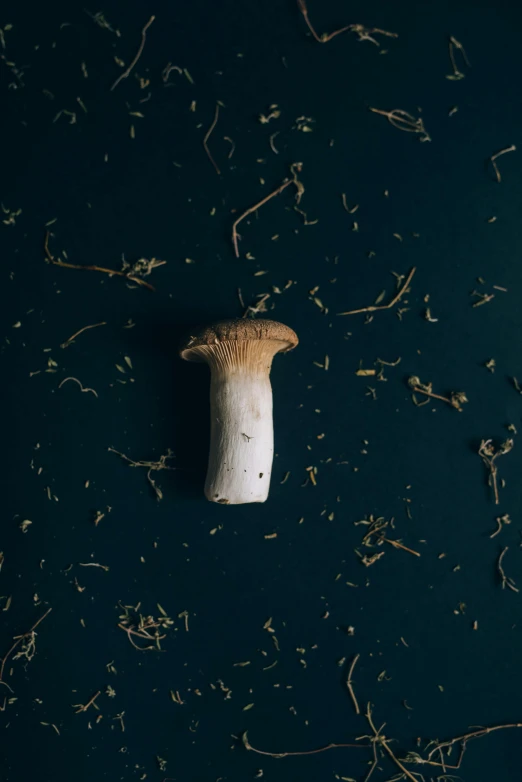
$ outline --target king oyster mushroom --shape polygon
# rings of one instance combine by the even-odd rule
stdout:
[[[236,319],[221,321],[205,328],[192,337],[183,345],[180,354],[183,359],[207,363],[211,371],[210,403],[211,411],[211,437],[208,469],[205,485],[205,494],[208,500],[223,504],[235,504],[264,502],[268,497],[273,455],[272,391],[269,376],[274,354],[292,350],[298,343],[297,335],[291,328],[271,320],[256,320]]]

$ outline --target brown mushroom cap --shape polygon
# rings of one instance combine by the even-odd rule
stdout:
[[[200,330],[186,340],[180,350],[180,355],[183,359],[191,361],[204,361],[208,349],[224,343],[264,342],[268,341],[272,343],[273,353],[286,352],[294,348],[298,343],[298,338],[295,332],[287,326],[275,321],[263,319],[231,319],[217,322]],[[201,351],[197,348],[206,348],[207,350]]]

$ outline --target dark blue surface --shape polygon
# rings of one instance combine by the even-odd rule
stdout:
[[[514,2],[312,2],[309,14],[319,33],[355,21],[399,33],[378,47],[346,34],[323,46],[312,40],[294,1],[193,3],[106,3],[102,11],[121,37],[97,26],[79,4],[19,5],[4,12],[6,60],[24,68],[23,84],[13,90],[11,71],[0,61],[3,139],[1,201],[7,210],[23,209],[13,225],[0,224],[2,263],[2,512],[0,595],[13,596],[9,611],[0,613],[0,655],[51,606],[52,612],[38,629],[37,654],[27,666],[19,659],[7,679],[17,698],[0,713],[1,782],[169,779],[186,782],[244,781],[262,769],[267,782],[364,778],[371,752],[351,749],[278,760],[246,752],[237,738],[246,729],[253,745],[274,752],[305,750],[367,734],[367,722],[354,714],[339,660],[360,653],[353,682],[360,704],[371,702],[399,758],[429,741],[467,733],[468,726],[522,721],[520,595],[500,588],[495,563],[506,545],[505,571],[522,587],[520,444],[497,463],[507,485],[496,508],[477,449],[481,439],[505,440],[509,423],[520,430],[522,403],[509,378],[521,377],[522,212],[520,151],[500,158],[501,184],[485,162],[494,152],[521,141],[520,9]],[[177,341],[194,323],[242,314],[237,287],[247,303],[289,280],[296,284],[269,299],[269,315],[297,330],[301,346],[274,361],[276,455],[270,499],[262,506],[224,507],[207,503],[202,494],[208,444],[208,377],[206,368],[177,359]],[[470,744],[459,775],[470,782],[520,780],[519,731],[503,731]],[[54,219],[50,249],[73,262],[120,269],[121,259],[158,258],[169,262],[151,275],[155,294],[102,274],[58,268],[44,262],[45,223]],[[161,653],[136,651],[118,627],[118,601],[157,615],[157,602],[176,620]],[[354,553],[366,529],[353,523],[370,514],[395,517],[396,536],[423,557],[387,547],[385,557],[366,570]],[[235,259],[229,235],[235,216],[279,185],[296,160],[303,162],[301,207],[317,225],[304,226],[289,189],[242,226],[241,259]],[[397,273],[404,274],[417,266],[402,321],[395,310],[341,318],[336,313],[372,303],[384,288],[391,299]],[[471,401],[460,414],[441,402],[415,408],[405,381],[414,373],[442,394],[463,388]],[[109,445],[138,460],[153,460],[172,447],[177,471],[156,473],[165,498],[157,503],[144,475],[107,451]],[[367,108],[421,112],[433,142],[422,144]],[[449,81],[448,35],[463,42],[471,63],[463,81]],[[138,49],[141,28],[153,12],[156,18],[134,73],[111,92],[109,87]],[[356,369],[401,356],[401,364],[386,369],[387,382],[355,376]],[[218,100],[224,104],[208,145],[223,174],[217,176],[201,145]],[[160,75],[169,62],[189,70],[195,84],[173,71],[166,87]],[[84,333],[66,350],[59,345],[79,328],[101,321],[108,325]],[[85,703],[99,689],[99,711],[75,714],[71,704]],[[384,757],[373,779],[386,781],[398,770]],[[276,102],[282,117],[264,126],[257,117]],[[507,513],[513,522],[491,541],[496,516]],[[484,306],[472,308],[474,288],[496,297]],[[312,134],[294,129],[299,116],[314,118]],[[317,465],[317,486],[303,486],[310,465]],[[342,208],[341,193],[360,208],[352,217]],[[95,527],[94,514],[109,505],[113,510]],[[77,566],[90,560],[108,565],[109,571]],[[327,315],[309,298],[316,285]],[[270,616],[280,652],[263,626]],[[125,376],[116,369],[126,355],[133,363]],[[424,319],[425,295],[437,324]],[[69,376],[98,391],[83,394]],[[168,691],[178,690],[185,705],[173,704]],[[45,373],[49,356],[58,363],[55,373]],[[24,518],[33,522],[25,536],[18,527]],[[125,733],[113,718],[124,711]],[[316,366],[329,354],[329,372]],[[276,130],[277,157],[268,144]],[[151,79],[142,91],[135,76]],[[494,375],[483,365],[496,359]]]

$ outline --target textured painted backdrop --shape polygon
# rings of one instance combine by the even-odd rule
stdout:
[[[369,702],[399,758],[428,741],[464,734],[470,725],[522,721],[520,594],[501,588],[495,563],[505,545],[505,571],[522,587],[520,445],[498,462],[506,485],[496,508],[477,449],[482,438],[500,442],[521,425],[522,400],[509,378],[521,376],[521,153],[500,157],[501,184],[486,161],[495,151],[520,142],[521,11],[514,2],[309,2],[310,18],[320,33],[354,21],[399,33],[378,46],[348,33],[323,46],[312,39],[294,0],[107,3],[101,8],[68,3],[36,6],[25,2],[2,10],[0,64],[3,139],[1,161],[2,466],[1,600],[0,655],[51,606],[38,631],[35,659],[8,662],[0,688],[1,782],[123,780],[229,781],[364,779],[371,751],[349,749],[279,760],[246,752],[237,739],[245,729],[254,746],[273,752],[306,750],[369,733],[365,718],[356,715],[344,683],[351,658],[360,653],[353,684],[361,706]],[[208,377],[206,368],[178,360],[177,341],[193,324],[242,314],[237,288],[248,305],[267,292],[268,314],[296,329],[302,344],[273,363],[276,450],[270,499],[262,506],[223,507],[205,502],[202,493],[208,444]],[[520,779],[520,735],[507,730],[470,744],[460,775],[467,780]],[[119,601],[158,616],[158,602],[175,621],[158,653],[134,649],[118,625]],[[289,189],[242,226],[241,259],[235,259],[229,235],[234,217],[280,184],[295,161],[302,161],[303,209],[315,225],[304,225]],[[116,268],[144,257],[168,261],[148,278],[157,289],[132,288],[121,278],[51,266],[43,254],[47,222],[52,254],[70,262]],[[355,552],[366,529],[353,524],[370,514],[396,519],[394,535],[422,557],[384,545],[385,556],[366,570]],[[374,316],[337,317],[338,312],[370,304],[413,266],[417,272],[399,307]],[[464,389],[470,400],[461,413],[440,402],[414,407],[406,382],[414,374],[442,394]],[[155,474],[165,498],[157,503],[142,469],[131,468],[107,448],[111,446],[137,460],[156,460],[171,447],[176,471]],[[367,107],[421,113],[432,143],[396,129]],[[461,81],[449,81],[448,36],[463,43],[471,64]],[[142,26],[155,13],[143,53],[130,78],[109,88],[138,50]],[[383,383],[355,372],[402,357]],[[202,146],[218,100],[223,106],[208,145],[222,173],[218,177]],[[107,325],[84,333],[65,350],[59,346],[81,327],[102,321]],[[399,771],[384,757],[373,779],[387,780]],[[85,703],[99,690],[98,709],[76,714],[71,704]],[[174,70],[165,84],[161,74],[169,64],[188,69],[192,81]],[[506,514],[513,520],[494,540],[495,517]],[[265,125],[258,120],[275,103],[282,115]],[[496,296],[476,309],[472,290]],[[317,467],[317,486],[304,485],[310,465]],[[351,216],[342,208],[341,193],[359,210]],[[312,133],[296,129],[298,117],[308,117]],[[92,20],[102,10],[113,31]],[[98,392],[84,394],[68,375]],[[426,294],[436,323],[425,320]],[[79,563],[99,562],[111,569],[79,567]],[[169,691],[178,691],[184,705],[173,703]],[[494,374],[483,365],[494,357]]]

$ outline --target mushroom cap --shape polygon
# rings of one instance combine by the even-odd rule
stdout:
[[[210,348],[225,342],[232,343],[249,341],[254,342],[268,341],[281,344],[274,352],[286,352],[297,346],[299,340],[295,332],[287,326],[276,321],[265,319],[242,319],[238,318],[219,321],[198,331],[183,343],[180,350],[180,355],[183,359],[191,361],[203,361],[202,357],[197,348],[204,347]]]

